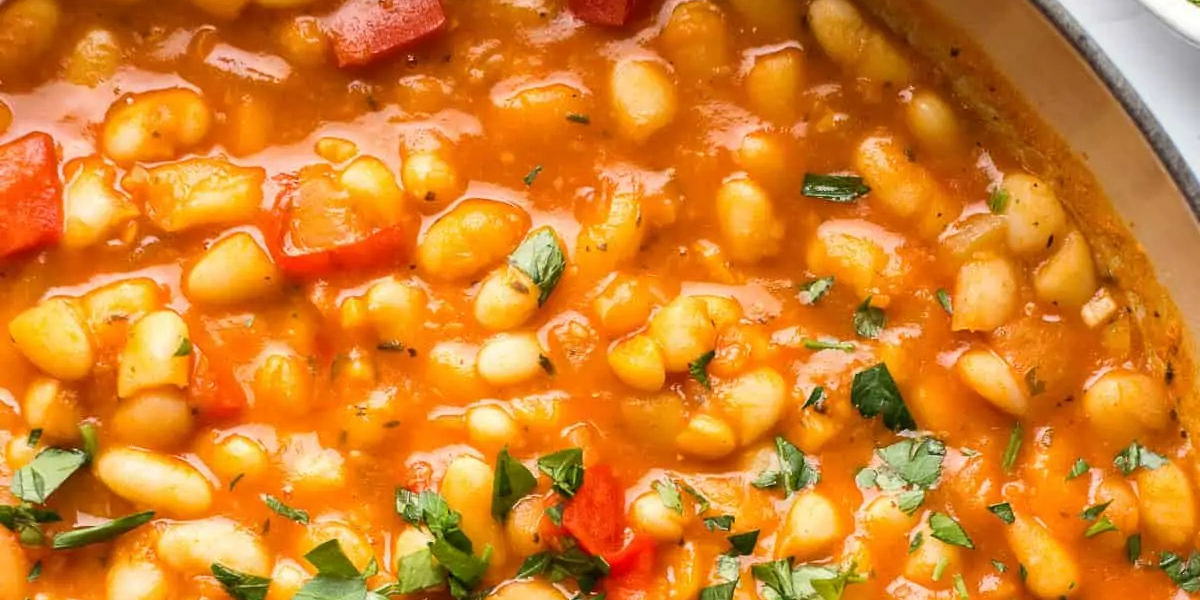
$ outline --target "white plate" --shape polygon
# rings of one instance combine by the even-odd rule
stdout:
[[[1142,4],[1183,37],[1194,45],[1200,47],[1200,6],[1193,4],[1188,0],[1140,0]]]

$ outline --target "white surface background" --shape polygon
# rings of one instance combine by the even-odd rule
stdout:
[[[1200,50],[1188,44],[1134,0],[1061,0],[1103,49],[1136,89],[1170,135],[1196,173],[1200,176]]]

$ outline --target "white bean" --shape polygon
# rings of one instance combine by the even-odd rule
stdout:
[[[28,560],[15,534],[4,528],[0,527],[0,600],[21,600],[26,598],[27,578],[30,568]]]
[[[951,326],[953,331],[976,331],[989,332],[1006,323],[1016,312],[1019,300],[1020,274],[1011,260],[1000,256],[977,258],[963,265],[957,274],[952,303],[954,313],[951,319]]]
[[[193,264],[184,281],[185,290],[191,300],[201,303],[220,305],[236,304],[269,296],[281,287],[282,275],[265,251],[249,233],[237,232],[216,242]]]
[[[613,344],[607,354],[608,363],[614,374],[625,384],[642,391],[656,391],[662,388],[666,379],[665,358],[657,343],[647,335],[639,334]]]
[[[149,314],[136,322],[130,330],[127,344],[119,356],[118,395],[122,398],[129,398],[142,391],[162,386],[172,386],[183,388],[188,385],[192,358],[192,347],[185,322],[178,314],[170,310],[161,310]]]
[[[142,558],[117,560],[109,567],[106,578],[106,600],[167,600],[172,597],[173,588],[169,574],[156,562]]]
[[[1015,522],[1004,528],[1010,546],[1018,562],[1026,568],[1025,587],[1041,600],[1049,600],[1076,595],[1084,582],[1077,563],[1069,548],[1057,539],[1040,523],[1018,514]]]
[[[1084,414],[1092,428],[1103,438],[1115,444],[1126,445],[1138,438],[1144,438],[1163,429],[1168,425],[1170,417],[1170,403],[1163,385],[1156,379],[1141,373],[1124,370],[1116,370],[1106,373],[1085,390],[1083,400]]]
[[[540,289],[524,272],[505,264],[491,273],[482,283],[474,303],[473,314],[480,324],[493,331],[501,331],[519,327],[535,314],[538,308]]]
[[[1141,468],[1136,473],[1135,481],[1138,488],[1138,502],[1141,524],[1153,540],[1169,548],[1176,548],[1189,544],[1195,534],[1197,525],[1197,514],[1195,493],[1185,471],[1172,460],[1155,469]]]
[[[775,370],[769,367],[760,367],[743,374],[719,386],[715,395],[726,415],[732,415],[734,428],[743,446],[751,444],[760,438],[773,428],[782,416],[789,396],[787,384],[781,375]]]
[[[109,110],[101,135],[102,146],[106,155],[120,164],[174,160],[203,141],[212,126],[212,112],[203,96],[192,90],[184,88],[169,88],[124,96]]]
[[[1027,174],[1020,173],[1007,176],[1000,187],[1010,198],[1005,212],[1008,222],[1008,244],[1013,251],[1023,255],[1034,255],[1042,253],[1049,247],[1053,236],[1064,228],[1067,222],[1066,215],[1055,193],[1046,182]]]
[[[793,556],[800,560],[816,558],[828,551],[834,543],[842,539],[845,527],[834,503],[823,495],[813,491],[804,491],[794,496],[794,500],[782,524],[775,550],[776,558]]]
[[[489,544],[493,548],[492,565],[504,565],[509,550],[503,527],[491,517],[491,501],[494,473],[490,466],[473,457],[462,456],[452,460],[446,469],[439,491],[445,498],[451,509],[458,511],[462,516],[461,525],[463,532],[481,548]]]
[[[765,189],[749,179],[736,179],[725,183],[718,189],[716,199],[717,216],[725,244],[724,248],[734,261],[747,264],[753,264],[778,254],[785,234],[785,224],[778,218],[771,199]]]
[[[124,178],[122,186],[144,202],[147,217],[158,227],[170,233],[201,226],[245,223],[254,220],[262,201],[265,172],[261,167],[244,167],[235,165],[222,158],[192,158],[155,167],[146,171],[136,172]]]
[[[497,386],[510,386],[525,382],[537,376],[542,369],[541,364],[542,350],[535,334],[531,333],[515,333],[513,334],[500,334],[490,339],[481,346],[477,358],[477,367],[480,376],[490,384]]]
[[[69,248],[79,249],[106,241],[124,224],[141,214],[125,195],[114,188],[116,174],[114,169],[97,158],[85,159],[66,186],[63,197],[64,215],[63,245]]]
[[[684,455],[705,460],[716,460],[726,457],[737,448],[737,437],[732,427],[724,421],[714,416],[701,414],[692,417],[688,422],[684,430],[677,435],[675,442],[677,449]]]
[[[272,560],[265,543],[256,532],[222,516],[207,519],[172,523],[161,534],[156,543],[156,555],[173,569],[184,574],[192,576],[211,573],[211,565],[217,563],[240,572],[263,577],[271,575]]]
[[[117,495],[136,504],[162,513],[166,516],[185,518],[198,516],[208,512],[212,504],[212,488],[203,475],[188,463],[170,456],[131,448],[114,448],[104,453],[96,460],[95,467],[96,476],[102,483]]]
[[[1001,410],[1009,414],[1020,417],[1027,413],[1030,400],[1028,386],[1015,375],[1009,365],[999,356],[987,349],[977,348],[966,351],[960,356],[955,367],[960,378],[967,386]]]
[[[17,315],[9,324],[9,333],[17,349],[36,366],[44,372],[58,379],[70,381],[81,379],[91,373],[95,360],[95,350],[83,313],[77,300],[65,298],[50,298]]]
[[[78,393],[57,380],[40,377],[31,382],[25,393],[22,409],[24,419],[31,429],[41,429],[46,440],[50,442],[61,442],[70,443],[76,441],[80,437],[78,424],[83,418]]]
[[[1098,287],[1095,267],[1090,249],[1082,233],[1078,231],[1072,231],[1064,237],[1059,247],[1052,256],[1037,268],[1033,280],[1035,292],[1040,300],[1068,309],[1078,309],[1091,299]]]
[[[707,312],[707,306],[702,300],[688,296],[679,296],[660,309],[650,320],[647,332],[662,350],[668,372],[687,372],[689,364],[715,348],[716,329]]]
[[[670,124],[675,118],[678,103],[675,85],[665,68],[660,63],[644,60],[622,60],[613,67],[610,79],[610,99],[620,135],[629,140],[640,143],[645,141],[658,131]]]

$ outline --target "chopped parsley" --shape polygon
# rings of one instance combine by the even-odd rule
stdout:
[[[711,532],[718,531],[731,531],[735,518],[733,515],[720,515],[713,517],[708,517],[704,518],[703,523],[707,530]]]
[[[1129,563],[1136,564],[1141,554],[1142,549],[1141,536],[1140,534],[1134,534],[1126,537],[1125,547],[1126,557]]]
[[[263,502],[274,512],[290,520],[303,524],[308,524],[310,520],[309,515],[306,511],[293,508],[285,504],[277,498],[265,493],[262,497]]]
[[[943,443],[930,436],[918,439],[905,439],[883,448],[877,449],[876,454],[882,461],[877,467],[861,469],[854,480],[861,489],[875,487],[892,496],[898,507],[907,514],[914,514],[924,501],[926,491],[935,484],[940,476],[946,451]]]
[[[1161,552],[1158,567],[1163,570],[1173,582],[1186,592],[1191,593],[1200,592],[1200,553],[1193,551],[1186,560],[1173,552]]]
[[[944,513],[936,512],[929,517],[929,522],[932,537],[948,544],[970,549],[976,548],[972,541],[960,524],[952,517]]]
[[[759,529],[727,536],[727,539],[731,547],[729,554],[733,556],[744,556],[752,554],[757,543],[760,533]]]
[[[589,116],[585,114],[575,113],[570,113],[566,115],[566,119],[571,122],[583,125],[588,125],[592,122]]]
[[[883,309],[871,306],[872,297],[868,296],[864,301],[855,311],[853,315],[853,325],[857,335],[867,339],[877,339],[885,328],[886,316]]]
[[[823,413],[825,410],[825,403],[827,399],[827,395],[824,386],[816,386],[809,395],[802,407],[804,409],[812,408],[819,413]]]
[[[854,176],[805,173],[801,193],[805,197],[828,200],[837,203],[850,203],[871,192],[871,188],[865,184],[863,178]]]
[[[210,569],[214,577],[220,584],[226,593],[235,600],[265,600],[271,579],[241,572],[231,569],[219,563],[212,563]]]
[[[936,300],[945,312],[950,315],[954,314],[950,295],[947,290],[940,288],[935,293]]]
[[[545,226],[529,234],[517,249],[512,252],[508,259],[509,264],[529,277],[540,290],[538,301],[539,306],[545,304],[558,284],[566,269],[566,258],[556,233],[553,228]]]
[[[712,389],[710,378],[707,369],[708,365],[715,358],[715,350],[710,350],[688,364],[688,370],[692,378],[698,382],[703,387],[708,390]]]
[[[566,498],[572,498],[583,482],[584,475],[583,458],[583,451],[579,448],[568,448],[539,458],[537,462],[539,470],[551,479],[553,489]]]
[[[1090,468],[1089,464],[1082,458],[1078,458],[1073,464],[1066,478],[1068,481],[1079,477],[1088,472]]]
[[[990,191],[987,203],[989,210],[994,214],[1004,214],[1007,210],[1011,199],[1008,191],[997,185]]]
[[[1100,518],[1100,519],[1088,527],[1084,534],[1087,539],[1103,533],[1111,531],[1117,531],[1118,529],[1106,516]]]
[[[835,284],[835,278],[832,276],[828,276],[810,280],[798,287],[799,292],[798,297],[802,305],[814,305],[826,295],[828,294]]]
[[[1088,507],[1079,514],[1081,518],[1086,521],[1093,521],[1105,511],[1112,502],[1112,501],[1106,502]]]
[[[1010,433],[1009,439],[1002,457],[1002,468],[1007,473],[1012,473],[1021,448],[1023,440],[1023,431],[1021,423],[1017,421],[1014,425]]]
[[[817,351],[828,350],[839,350],[845,352],[855,352],[855,345],[850,342],[846,342],[830,338],[824,339],[818,339],[804,338],[801,342],[806,349]]]
[[[177,348],[172,357],[185,357],[192,354],[193,347],[190,338],[184,337]]]
[[[998,518],[1006,524],[1011,524],[1015,522],[1015,515],[1010,504],[1006,502],[987,505],[987,509]]]
[[[147,523],[155,517],[155,512],[147,511],[130,515],[109,521],[99,525],[74,529],[56,534],[52,541],[52,548],[56,550],[74,548],[107,541]]]
[[[820,477],[819,471],[814,467],[810,465],[802,451],[782,436],[777,436],[775,440],[776,449],[779,465],[778,469],[768,469],[760,473],[752,483],[756,487],[767,489],[782,486],[786,497],[819,481]]]
[[[1119,469],[1126,476],[1130,475],[1139,467],[1145,468],[1149,470],[1156,470],[1167,463],[1167,459],[1145,447],[1135,440],[1130,445],[1115,456],[1112,464]]]
[[[528,187],[532,186],[539,175],[543,170],[543,166],[539,164],[533,167],[523,178],[522,180],[525,186]]]
[[[74,449],[47,448],[36,455],[30,463],[17,470],[13,475],[10,485],[13,495],[25,501],[42,504],[70,477],[90,460],[86,452]]]
[[[885,426],[892,431],[916,430],[917,426],[905,404],[898,388],[887,367],[883,362],[854,374],[851,391],[851,403],[865,419],[881,415]]]
[[[803,564],[793,567],[791,558],[752,565],[751,572],[754,578],[763,584],[762,597],[766,600],[840,600],[847,585],[866,581],[866,575],[857,573],[853,564],[843,570],[836,569],[832,567]]]
[[[657,492],[660,499],[665,507],[682,516],[684,512],[682,497],[678,488],[674,481],[667,479],[657,480],[652,483],[652,489]]]
[[[491,513],[495,519],[502,522],[518,501],[533,491],[537,486],[536,478],[532,472],[509,454],[507,448],[503,448],[497,455],[492,494]]]

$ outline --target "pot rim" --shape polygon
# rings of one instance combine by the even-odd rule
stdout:
[[[1143,135],[1186,200],[1194,218],[1200,224],[1200,181],[1158,119],[1151,111],[1137,91],[1100,46],[1070,13],[1059,0],[1031,0],[1032,4],[1049,20],[1070,43],[1118,101]]]

